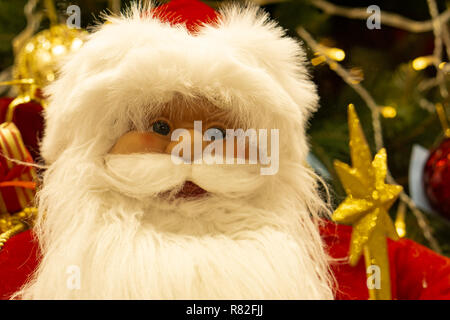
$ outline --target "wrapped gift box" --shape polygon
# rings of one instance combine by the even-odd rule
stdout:
[[[24,145],[20,132],[13,122],[5,122],[0,125],[0,150],[1,154],[0,159],[0,214],[9,213],[14,213],[20,211],[26,207],[31,206],[34,200],[37,175],[35,168],[26,164],[33,163],[32,157]]]

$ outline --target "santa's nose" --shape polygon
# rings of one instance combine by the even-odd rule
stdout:
[[[174,155],[183,159],[184,161],[193,163],[195,159],[201,159],[202,153],[205,146],[203,141],[203,137],[202,132],[192,129],[185,129],[179,136],[179,140],[172,141],[168,144],[165,150],[165,153]],[[198,147],[196,149],[195,144],[197,140]],[[186,138],[189,141],[185,141]]]

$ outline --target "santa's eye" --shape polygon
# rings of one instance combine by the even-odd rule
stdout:
[[[226,130],[223,128],[219,126],[214,126],[212,127],[211,127],[207,130],[206,131],[204,135],[205,139],[209,141],[220,140],[225,139],[226,135]]]
[[[171,127],[169,123],[165,120],[158,120],[154,122],[152,126],[152,131],[161,135],[166,136],[171,132]]]

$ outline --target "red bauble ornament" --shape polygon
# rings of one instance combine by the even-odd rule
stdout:
[[[432,151],[426,163],[423,176],[425,189],[429,201],[433,208],[446,218],[450,220],[450,138],[446,138],[439,146],[439,147]]]

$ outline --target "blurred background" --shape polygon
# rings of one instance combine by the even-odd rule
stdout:
[[[310,63],[309,68],[319,91],[321,107],[311,120],[309,130],[311,149],[310,163],[326,180],[331,187],[335,207],[347,197],[333,165],[335,159],[351,164],[347,117],[347,105],[353,104],[360,118],[365,135],[374,155],[381,145],[380,138],[387,151],[389,169],[394,180],[404,188],[405,195],[393,205],[389,212],[400,236],[406,236],[450,257],[450,161],[449,132],[445,135],[447,115],[450,114],[448,93],[450,48],[449,27],[450,10],[448,1],[440,0],[385,1],[343,0],[285,0],[255,0],[293,37],[304,41]],[[32,36],[70,18],[66,8],[76,4],[80,9],[80,28],[88,30],[97,23],[103,23],[99,14],[106,11],[115,12],[127,6],[131,1],[80,0],[76,1],[0,0],[0,82],[33,77],[18,71],[18,57],[25,46],[32,51],[35,47],[28,44]],[[0,86],[0,97],[22,97],[27,94],[26,84]],[[216,9],[222,1],[203,1]],[[79,35],[70,35],[72,50]],[[30,97],[39,101],[39,94],[32,93]],[[46,74],[47,81],[55,80],[53,75]],[[52,47],[56,55],[60,50]]]

